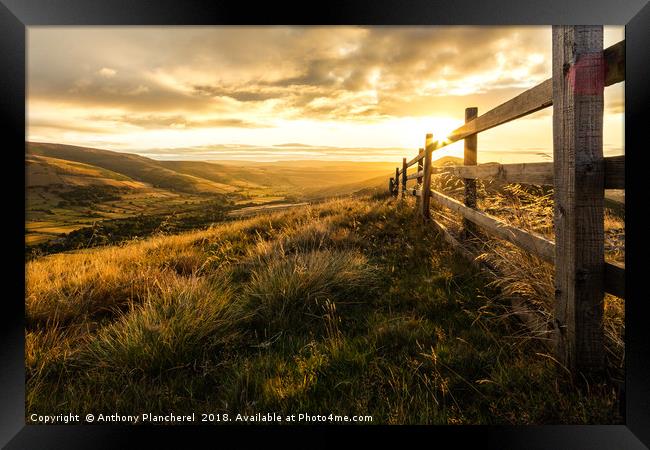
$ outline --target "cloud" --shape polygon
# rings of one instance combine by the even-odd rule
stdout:
[[[313,145],[304,144],[300,143],[285,143],[281,144],[277,144],[272,146],[275,147],[285,147],[289,148],[314,147]]]
[[[101,69],[96,73],[105,78],[110,78],[114,77],[117,73],[117,71],[113,69],[104,67]]]
[[[38,28],[30,29],[29,76],[30,97],[79,105],[121,109],[125,112],[225,112],[244,107],[252,114],[289,118],[304,117],[326,120],[372,120],[409,115],[407,106],[421,97],[464,96],[508,88],[526,89],[550,74],[550,27],[255,27],[137,28]]]
[[[144,115],[122,114],[124,115],[91,115],[86,117],[86,120],[100,122],[107,122],[127,124],[146,129],[175,128],[218,128],[223,127],[246,128],[266,128],[273,126],[268,124],[257,123],[236,118],[210,118],[198,120],[190,119],[182,115],[158,115],[154,114]]]
[[[142,156],[152,157],[165,160],[216,160],[285,161],[300,159],[307,160],[338,161],[342,160],[369,161],[398,159],[409,150],[396,147],[375,148],[355,147],[348,148],[331,146],[317,146],[298,144],[268,146],[260,146],[233,144],[217,144],[213,145],[190,147],[160,148],[154,148],[138,150],[136,153]],[[283,152],[282,147],[288,147]]]
[[[229,26],[225,27],[29,27],[27,60],[28,124],[37,136],[48,136],[51,141],[89,142],[102,139],[102,133],[121,136],[121,147],[158,148],[209,142],[266,142],[265,150],[310,152],[307,145],[273,146],[277,143],[307,141],[322,151],[329,144],[350,141],[368,125],[375,135],[356,139],[357,144],[412,141],[393,138],[380,128],[390,128],[393,135],[402,131],[390,125],[405,118],[414,122],[435,117],[462,120],[465,107],[476,106],[482,114],[551,76],[551,27],[472,26],[342,27]],[[622,87],[606,90],[606,114],[622,111]],[[546,109],[533,118],[548,118],[552,109]]]
[[[192,87],[194,92],[195,93],[201,96],[212,97],[229,97],[240,102],[251,102],[262,101],[275,98],[282,96],[283,92],[279,90],[265,91],[258,88],[248,89],[244,89],[231,87],[231,88],[219,86],[199,85]]]

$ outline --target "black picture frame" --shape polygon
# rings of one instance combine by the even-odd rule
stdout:
[[[154,446],[153,439],[163,443],[162,447],[187,447],[188,439],[222,437],[227,432],[237,432],[241,445],[254,435],[246,428],[179,426],[173,427],[85,425],[55,426],[25,425],[24,322],[24,197],[18,193],[24,180],[24,155],[17,153],[25,144],[25,83],[26,27],[38,25],[196,25],[253,24],[319,25],[334,24],[367,25],[504,25],[597,24],[626,26],[625,140],[626,152],[626,380],[624,425],[500,427],[484,426],[389,427],[372,427],[385,442],[397,438],[399,443],[417,434],[433,446],[451,438],[454,447],[470,445],[477,448],[578,449],[640,449],[650,447],[650,333],[647,325],[649,304],[642,281],[646,239],[641,200],[646,192],[642,184],[643,156],[647,146],[645,127],[650,122],[647,111],[650,99],[650,5],[644,0],[615,1],[611,0],[508,0],[480,2],[466,0],[352,1],[333,0],[316,4],[267,2],[256,5],[236,1],[124,0],[0,0],[0,126],[2,130],[4,199],[14,210],[6,212],[3,222],[8,230],[4,238],[4,286],[10,286],[3,293],[0,333],[0,444],[8,448],[121,448],[146,438],[147,446]],[[332,437],[332,427],[255,428],[266,439],[277,437],[307,446],[315,440],[304,433],[316,434],[321,443]],[[344,428],[347,434],[369,431],[366,426]],[[225,445],[225,441],[209,440],[213,446]]]

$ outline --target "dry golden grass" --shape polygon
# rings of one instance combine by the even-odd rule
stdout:
[[[114,410],[123,413],[178,411],[237,412],[325,410],[347,414],[372,413],[378,423],[616,423],[616,399],[607,383],[595,383],[584,393],[544,354],[538,336],[527,336],[497,292],[448,249],[430,227],[419,225],[411,202],[365,199],[338,199],[318,205],[221,224],[206,230],[170,236],[158,236],[121,245],[43,257],[27,263],[26,314],[27,412],[77,409],[81,413]],[[501,290],[526,296],[539,311],[548,311],[548,289],[552,287],[552,269],[533,258],[497,242],[493,252],[502,252],[503,268],[511,270]],[[606,328],[610,342],[622,344],[623,302],[607,298]],[[518,215],[514,209],[509,220],[537,220],[530,212]],[[613,362],[621,355],[622,346],[609,345]],[[534,209],[524,201],[520,207]]]
[[[131,242],[118,246],[51,255],[26,263],[26,312],[28,323],[39,322],[67,322],[110,312],[115,309],[122,309],[133,303],[139,303],[155,284],[168,279],[191,274],[199,270],[207,259],[201,247],[213,242],[227,240],[231,236],[246,231],[265,221],[262,216],[232,225],[226,225],[207,230],[170,236],[158,236],[143,241]]]
[[[469,245],[473,247],[481,260],[496,268],[499,275],[491,284],[498,287],[504,298],[513,297],[524,300],[523,311],[535,314],[539,321],[546,323],[546,331],[535,330],[521,335],[522,339],[545,339],[550,344],[554,303],[554,267],[513,244],[481,234],[469,236]],[[517,184],[502,186],[495,182],[478,182],[478,208],[521,229],[538,233],[554,241],[553,228],[553,190],[537,187],[524,187]],[[622,381],[624,366],[624,300],[609,294],[605,294],[605,306],[604,323],[608,364],[614,378]],[[625,255],[625,220],[610,209],[606,209],[604,222],[605,240],[605,260],[623,263]],[[461,181],[454,177],[443,175],[434,180],[434,188],[462,200],[464,187]],[[457,235],[461,235],[462,227],[460,218],[447,210],[434,207],[434,216]],[[512,314],[512,309],[505,309],[504,315]]]
[[[325,220],[315,221],[317,217],[330,215],[327,208],[317,211],[309,207],[296,211],[290,211],[278,214],[267,214],[244,220],[224,224],[205,230],[169,236],[158,236],[117,246],[50,255],[26,263],[26,313],[28,324],[43,323],[64,323],[88,319],[121,310],[138,303],[158,284],[167,282],[196,273],[221,259],[231,262],[248,254],[262,252],[261,247],[251,250],[250,243],[263,243],[272,236],[279,239],[264,251],[269,255],[281,247],[291,248],[309,246],[317,250],[319,238],[323,244],[337,240],[344,241],[346,232],[328,233],[329,222]],[[340,208],[341,202],[334,202],[329,207]]]

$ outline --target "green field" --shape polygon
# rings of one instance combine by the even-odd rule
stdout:
[[[383,188],[393,165],[386,163],[360,163],[308,161],[258,164],[254,163],[183,161],[159,161],[132,154],[58,144],[28,143],[26,157],[27,179],[26,238],[27,254],[40,254],[78,248],[98,242],[116,243],[121,239],[144,236],[161,229],[159,225],[176,222],[175,230],[186,229],[185,225],[204,227],[211,225],[211,218],[240,216],[231,212],[242,208],[242,214],[251,214],[251,207],[307,202],[337,195],[348,195],[365,189],[376,190]],[[91,239],[90,228],[96,233],[99,225],[100,231],[111,235],[105,239]],[[150,219],[146,225],[140,219],[129,229],[128,222],[143,216]],[[205,214],[201,211],[216,211],[220,214]]]

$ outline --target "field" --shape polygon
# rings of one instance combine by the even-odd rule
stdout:
[[[37,411],[124,414],[149,412],[253,414],[259,412],[373,415],[373,423],[464,424],[621,423],[615,380],[620,374],[623,308],[620,300],[607,297],[606,319],[610,353],[610,376],[578,383],[553,359],[544,339],[529,332],[511,312],[508,292],[455,255],[431,228],[416,221],[412,199],[401,201],[375,196],[333,200],[216,225],[204,230],[154,237],[130,243],[42,257],[27,263],[26,414]],[[521,279],[516,287],[542,313],[549,308],[547,277]],[[510,252],[509,259],[523,265],[520,272],[545,273],[541,262]],[[535,202],[522,202],[519,207],[535,204],[541,218],[547,198],[537,192]],[[621,221],[610,217],[610,230]],[[501,199],[501,210],[508,211],[506,199]]]
[[[158,161],[132,154],[55,144],[28,143],[26,157],[26,254],[28,258],[40,255],[122,241],[155,233],[204,228],[225,218],[250,214],[251,207],[275,206],[313,201],[336,195],[346,195],[365,189],[375,190],[386,185],[385,176],[394,168],[388,163],[327,163],[312,161],[273,163],[205,162],[197,161]]]
[[[29,144],[26,225],[26,324],[27,414],[35,411],[137,414],[145,410],[156,414],[174,413],[253,414],[259,412],[372,415],[374,423],[480,424],[621,423],[619,394],[624,372],[624,300],[610,295],[605,296],[607,371],[579,383],[554,359],[548,331],[554,305],[553,267],[507,243],[478,233],[467,235],[455,214],[435,207],[431,214],[456,235],[463,235],[483,262],[499,270],[501,276],[494,280],[452,252],[433,227],[418,220],[413,197],[387,198],[387,179],[395,169],[388,163],[296,162],[243,164],[234,162],[155,161],[135,155],[50,144]],[[553,189],[491,182],[478,182],[479,208],[516,226],[553,238]],[[624,211],[619,193],[609,193],[605,225],[606,259],[622,263],[625,253]],[[462,201],[465,185],[455,177],[436,174],[432,187]],[[541,326],[532,330],[519,320],[522,307]],[[438,166],[460,163],[448,156],[433,163]]]

